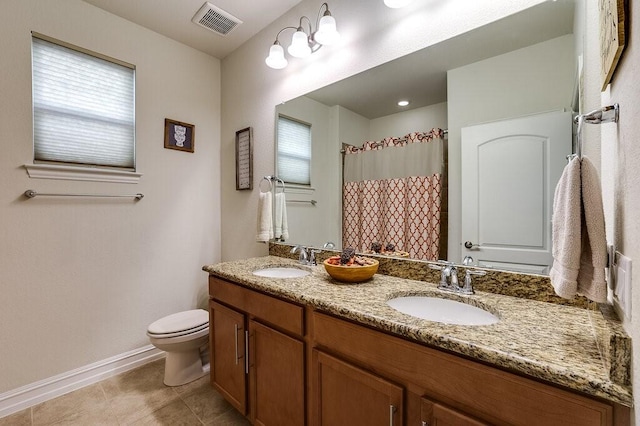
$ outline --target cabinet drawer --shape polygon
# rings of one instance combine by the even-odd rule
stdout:
[[[431,397],[461,411],[494,424],[524,425],[603,426],[613,424],[613,407],[605,403],[469,360],[361,326],[324,314],[313,312],[312,325],[314,346],[342,354],[362,366],[385,375],[423,395]]]
[[[232,306],[235,308],[285,331],[301,336],[304,334],[304,310],[301,306],[275,298],[217,278],[209,276],[209,293],[212,298],[216,300]]]

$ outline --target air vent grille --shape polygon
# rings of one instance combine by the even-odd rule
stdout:
[[[240,24],[242,24],[242,21],[225,11],[206,1],[192,19],[193,22],[216,33],[224,36],[228,34]]]

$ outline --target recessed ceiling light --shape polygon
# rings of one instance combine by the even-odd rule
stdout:
[[[409,101],[405,100],[402,100],[398,102],[397,105],[403,107],[409,105]]]

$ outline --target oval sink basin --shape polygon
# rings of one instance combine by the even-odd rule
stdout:
[[[417,296],[406,296],[391,299],[387,302],[389,306],[405,314],[432,321],[455,325],[490,325],[498,322],[499,318],[493,314],[477,307],[464,303],[452,300],[435,297]]]
[[[310,274],[310,272],[302,269],[290,267],[268,267],[270,268],[265,268],[254,271],[252,273],[257,276],[271,278],[297,278],[306,276]]]

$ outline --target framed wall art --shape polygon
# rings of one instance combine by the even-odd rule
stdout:
[[[236,132],[235,148],[236,156],[236,190],[252,190],[253,174],[253,143],[252,128],[249,127]]]
[[[194,132],[195,130],[194,125],[165,118],[164,147],[168,149],[172,149],[194,153]]]
[[[600,44],[601,66],[601,78],[602,86],[601,91],[604,91],[611,80],[625,45],[625,0],[599,0]]]

